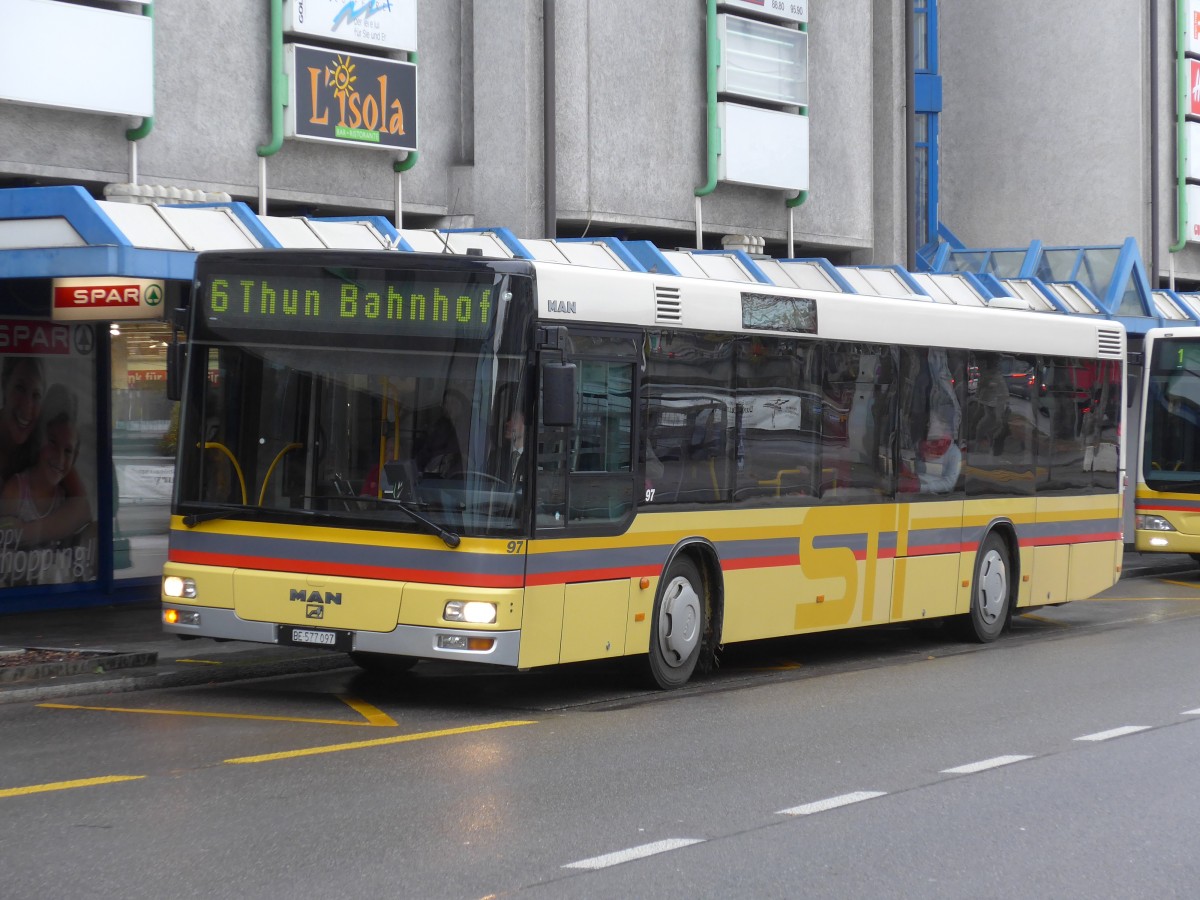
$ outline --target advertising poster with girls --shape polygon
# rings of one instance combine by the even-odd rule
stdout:
[[[97,487],[94,330],[91,325],[20,319],[0,319],[0,587],[64,584],[91,581],[97,577],[96,491]]]

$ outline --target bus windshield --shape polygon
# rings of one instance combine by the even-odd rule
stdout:
[[[1200,343],[1193,339],[1166,338],[1157,342],[1154,346],[1148,377],[1147,407],[1145,413],[1145,446],[1143,454],[1143,477],[1147,485],[1158,490],[1200,493],[1200,392]]]
[[[213,315],[212,296],[220,296],[222,280],[210,279],[199,286],[183,419],[176,509],[187,525],[223,517],[442,534],[495,536],[516,534],[527,519],[518,459],[525,440],[527,391],[526,343],[529,289],[521,278],[488,274],[495,303],[485,328],[432,333],[407,323],[378,322],[372,331],[338,320],[282,327],[281,321],[256,322],[244,316],[227,324]],[[447,285],[446,295],[467,298],[466,287]],[[301,285],[313,280],[304,272],[293,279]],[[260,291],[247,305],[260,305]]]

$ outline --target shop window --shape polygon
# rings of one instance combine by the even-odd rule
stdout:
[[[118,579],[139,578],[159,575],[165,559],[174,471],[175,444],[178,427],[178,404],[166,399],[166,349],[172,339],[170,326],[160,323],[114,323],[111,328],[112,356],[112,461],[114,469],[114,577]]]

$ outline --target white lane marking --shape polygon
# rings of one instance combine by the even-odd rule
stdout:
[[[1184,715],[1200,715],[1200,708],[1189,710],[1182,713]]]
[[[1107,740],[1143,731],[1149,730],[1150,726],[1124,726],[1112,729],[1075,738],[1074,741],[1091,741],[1095,742]]]
[[[562,868],[599,869],[615,865],[703,842],[703,839],[668,839],[643,845],[563,865]]]
[[[886,792],[872,791],[858,791],[825,799],[778,811],[778,815],[809,815],[887,795]]]
[[[971,774],[1033,758],[1027,755],[1007,755],[992,758],[940,771],[944,774]]]

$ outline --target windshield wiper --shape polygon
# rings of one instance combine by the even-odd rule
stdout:
[[[395,507],[407,514],[412,520],[422,525],[432,533],[439,537],[449,548],[456,548],[461,542],[461,538],[457,533],[444,529],[435,522],[413,509],[404,501],[395,498],[381,497],[361,496],[354,498],[360,502],[367,502],[381,505],[387,507]]]
[[[257,517],[260,513],[259,507],[227,507],[219,509],[185,515],[182,520],[186,527],[191,528],[203,522],[231,518]]]

